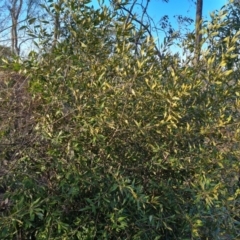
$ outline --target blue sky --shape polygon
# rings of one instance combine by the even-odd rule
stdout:
[[[150,0],[148,11],[151,16],[156,22],[159,21],[162,16],[167,15],[170,17],[170,21],[174,24],[174,20],[173,16],[176,15],[181,15],[189,17],[194,19],[195,17],[195,11],[196,11],[195,7],[196,7],[194,2],[197,0],[171,0],[167,3],[161,0]],[[222,6],[228,2],[227,0],[203,0],[203,17],[206,18],[209,16],[209,13],[215,10],[219,10]],[[93,0],[90,5],[92,5],[96,6],[97,4],[97,0]],[[109,0],[104,1],[107,3],[108,1]],[[143,0],[144,3],[147,0]]]
[[[178,25],[176,20],[173,15],[182,15],[191,18],[195,21],[196,7],[196,3],[195,5],[196,0],[171,0],[167,3],[166,3],[161,0],[151,0],[150,2],[149,9],[149,13],[156,22],[164,15],[168,15],[170,20],[170,22],[177,31],[178,29]],[[209,14],[215,10],[219,10],[222,6],[228,2],[227,0],[203,0],[203,18],[205,19],[209,18]],[[193,28],[194,27],[194,23],[193,22],[192,27]]]
[[[179,26],[177,22],[176,18],[174,18],[174,15],[182,15],[191,18],[195,21],[196,7],[196,3],[195,5],[196,0],[171,0],[167,3],[166,3],[161,0],[151,0],[150,2],[149,9],[149,13],[156,23],[157,22],[158,22],[163,15],[168,15],[170,23],[171,23],[175,30],[179,30]],[[227,0],[203,0],[203,19],[205,20],[209,19],[209,17],[210,13],[216,10],[220,10],[221,7],[229,1]],[[187,26],[192,30],[193,30],[195,26],[195,22],[193,22],[191,26]],[[173,49],[179,51],[179,49],[173,46],[171,49],[174,51]],[[161,34],[159,36],[160,38],[165,37],[163,36],[165,35]],[[160,39],[160,42],[162,42],[162,39]]]
[[[159,18],[157,17],[159,16],[167,14],[171,16],[178,15],[183,15],[194,18],[195,16],[195,4],[193,3],[197,0],[191,1],[193,0],[171,0],[167,3],[165,3],[161,0],[151,0],[150,2],[150,6],[149,10],[150,14],[155,18]],[[206,17],[210,14],[209,13],[213,11],[221,8],[228,1],[224,0],[203,0],[203,16]]]
[[[171,0],[167,3],[161,0],[150,0],[148,11],[149,14],[156,24],[164,15],[169,15],[169,21],[175,30],[179,30],[179,26],[176,19],[175,20],[174,15],[180,15],[185,16],[191,18],[195,21],[196,7],[196,3],[195,5],[196,0]],[[210,13],[216,10],[220,10],[221,7],[229,1],[227,0],[203,0],[203,16],[204,20],[209,19]],[[161,43],[165,34],[162,32],[158,32],[158,39],[156,33],[153,33],[153,36],[160,41],[158,42]],[[174,45],[171,47],[171,51],[176,52],[182,52],[179,48]],[[192,25],[187,27],[190,31],[194,30],[195,25],[193,21]],[[97,0],[93,0],[90,4],[91,5],[97,6]],[[141,12],[136,7],[135,12],[140,14]],[[186,29],[181,29],[181,33],[186,33]],[[146,0],[139,0],[138,2],[146,3]],[[105,0],[105,5],[110,1]]]

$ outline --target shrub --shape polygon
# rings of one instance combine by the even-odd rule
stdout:
[[[235,239],[239,236],[239,189],[237,185],[239,170],[239,81],[229,86],[234,71],[225,70],[221,64],[214,64],[214,53],[204,52],[198,66],[183,64],[175,57],[158,60],[152,39],[143,35],[141,46],[137,46],[130,40],[137,35],[135,26],[108,9],[93,10],[83,3],[75,6],[76,1],[68,1],[62,10],[62,15],[66,14],[72,22],[63,26],[64,32],[71,35],[48,51],[41,49],[41,54],[31,53],[28,60],[20,66],[28,79],[28,91],[32,102],[31,117],[34,126],[29,134],[23,136],[24,144],[11,155],[9,168],[1,176],[2,183],[5,187],[5,210],[1,213],[0,232],[1,239],[28,239],[32,238],[41,239],[220,239],[228,234]],[[5,132],[1,137],[1,142],[9,137],[10,132]],[[234,37],[229,44],[236,48]],[[1,156],[1,165],[7,156]],[[80,13],[82,21],[77,21]]]

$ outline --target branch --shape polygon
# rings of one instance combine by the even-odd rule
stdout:
[[[13,25],[9,26],[0,31],[0,33],[5,31],[6,30],[7,30],[11,28],[12,28]],[[28,18],[27,16],[25,19],[18,22],[16,23],[19,24],[27,20]]]
[[[147,25],[146,25],[140,20],[139,20],[136,18],[135,17],[133,13],[125,7],[123,6],[121,6],[122,9],[128,13],[129,13],[129,14],[135,22],[137,22],[146,32],[147,30],[147,32],[151,38],[153,38],[152,34],[150,30]],[[157,46],[155,44],[155,49],[159,58],[161,59],[159,60],[163,60],[163,56]]]

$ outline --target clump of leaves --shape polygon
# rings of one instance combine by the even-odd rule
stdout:
[[[39,54],[32,53],[22,67],[29,80],[28,84],[29,97],[33,104],[31,119],[34,119],[34,128],[23,138],[29,141],[10,157],[15,167],[10,169],[7,174],[1,176],[2,184],[7,187],[4,197],[12,203],[2,213],[1,230],[0,235],[2,240],[17,237],[24,239],[32,237],[39,239],[199,239],[204,238],[219,239],[227,234],[235,238],[239,236],[239,190],[237,185],[239,166],[239,82],[229,85],[235,70],[230,71],[215,62],[216,56],[208,51],[202,54],[201,61],[198,66],[182,62],[175,56],[163,59],[160,63],[156,53],[153,40],[143,35],[141,46],[132,41],[138,34],[133,24],[105,7],[95,10],[88,7],[86,2],[66,1],[61,9],[54,8],[63,17],[60,41],[49,50],[48,38],[50,34],[43,35],[44,45]],[[237,48],[233,38],[230,43]],[[6,133],[1,138],[9,137]]]

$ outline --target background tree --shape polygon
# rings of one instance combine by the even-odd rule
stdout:
[[[9,6],[7,3],[7,8],[9,11],[11,18],[12,22],[11,35],[11,39],[12,45],[11,43],[12,49],[12,51],[19,55],[20,51],[20,49],[18,43],[18,36],[17,25],[19,20],[19,16],[22,9],[23,4],[23,0],[13,0],[9,2],[10,4]]]
[[[26,25],[26,20],[35,17],[40,13],[36,11],[36,10],[41,2],[41,0],[5,0],[2,6],[1,7],[2,11],[6,13],[2,15],[2,19],[6,18],[6,14],[10,16],[10,18],[7,18],[6,24],[9,26],[5,28],[5,31],[10,30],[11,47],[12,51],[13,52],[17,55],[19,55],[21,50],[20,47],[23,42],[27,40],[20,35],[20,30],[21,24],[25,22]]]
[[[203,4],[203,0],[197,0],[196,6],[196,10],[195,29],[195,63],[197,64],[199,61],[200,54],[201,48],[202,32],[201,34],[202,24],[202,14]]]

